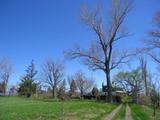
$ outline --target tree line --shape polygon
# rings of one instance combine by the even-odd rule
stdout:
[[[75,75],[65,77],[64,72],[64,68],[63,64],[54,61],[54,60],[48,59],[50,60],[46,60],[43,65],[41,70],[40,75],[38,75],[38,71],[36,70],[34,61],[32,60],[30,64],[28,66],[25,71],[25,74],[20,77],[20,82],[17,89],[19,95],[24,96],[30,97],[32,95],[45,91],[44,88],[46,85],[48,89],[52,94],[52,97],[55,98],[62,96],[65,96],[66,91],[68,92],[68,96],[71,97],[76,97],[78,92],[81,99],[82,97],[83,99],[83,95],[88,92],[90,92],[93,87],[96,87],[96,85],[93,79],[88,77],[80,70],[75,73]],[[5,69],[0,67],[1,71],[0,91],[1,92],[5,94],[3,95],[7,95],[6,93],[7,89],[7,85],[12,72],[12,70],[8,68],[12,68],[12,67],[11,63],[8,62],[3,60],[1,64],[1,65],[5,67]],[[65,84],[69,83],[68,84],[68,85]]]

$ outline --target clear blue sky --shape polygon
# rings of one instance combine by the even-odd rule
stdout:
[[[94,39],[94,34],[80,21],[79,17],[80,9],[81,5],[86,4],[93,7],[96,3],[103,4],[104,8],[108,9],[109,4],[108,0],[0,0],[0,58],[6,57],[10,58],[13,64],[14,72],[11,78],[10,84],[14,84],[18,82],[20,76],[24,74],[24,71],[32,59],[36,60],[34,61],[39,72],[42,64],[46,58],[52,58],[58,60],[64,59],[63,54],[63,50],[70,48],[76,44],[80,44],[80,46],[86,47],[91,39]],[[133,11],[130,13],[125,25],[134,36],[129,37],[127,41],[122,41],[122,47],[131,48],[135,48],[136,46],[140,46],[140,40],[145,36],[145,32],[151,27],[152,18],[156,11],[160,10],[160,0],[135,0],[134,7]],[[77,60],[66,62],[65,67],[65,74],[74,74],[76,70],[81,69],[85,71],[88,76],[91,76],[96,78],[98,86],[105,80],[102,72],[92,72],[88,71],[86,67],[81,64]]]

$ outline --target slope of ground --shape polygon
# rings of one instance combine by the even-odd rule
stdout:
[[[0,120],[58,120],[63,118],[63,120],[91,120],[89,119],[95,120],[99,120],[111,112],[116,108],[116,105],[114,104],[101,103],[93,101],[72,101],[64,102],[64,114],[62,111],[62,106],[61,102],[54,102],[34,100],[25,98],[15,97],[0,97]]]
[[[152,109],[146,106],[138,105],[134,104],[130,104],[131,109],[132,113],[133,120],[153,120],[153,118],[152,113],[153,113]]]

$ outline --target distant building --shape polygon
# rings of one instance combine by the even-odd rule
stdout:
[[[0,91],[0,96],[4,96],[4,93]]]
[[[9,94],[9,96],[16,96],[18,94],[17,89],[14,85],[11,89],[10,87]]]

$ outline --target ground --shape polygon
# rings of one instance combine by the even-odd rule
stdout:
[[[62,104],[63,103],[56,100],[51,99],[47,100],[40,100],[28,98],[18,97],[0,97],[0,120],[156,120],[160,120],[160,110],[157,110],[156,117],[156,119],[153,118],[152,114],[153,112],[151,108],[146,106],[133,104],[126,105],[126,104],[117,105],[115,104],[110,104],[102,102],[91,101],[82,100],[84,101],[77,100],[71,101],[67,101]]]
[[[91,120],[89,119],[95,120],[99,120],[103,118],[106,115],[113,111],[116,107],[116,105],[115,104],[111,104],[103,103],[92,101],[70,101],[64,102],[64,114],[62,111],[62,104],[61,102],[46,100],[45,101],[39,100],[35,100],[26,98],[14,97],[0,97],[0,120],[58,120],[62,119],[62,115],[64,119],[65,120]]]

